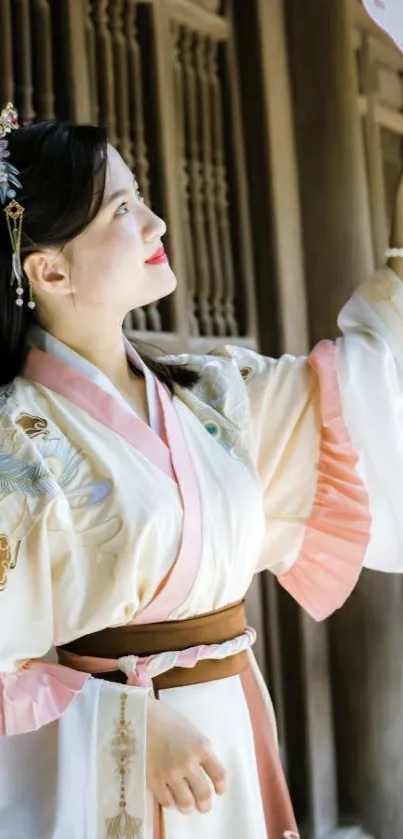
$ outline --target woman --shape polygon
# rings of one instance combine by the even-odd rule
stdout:
[[[209,356],[152,361],[139,355],[122,336],[125,314],[173,292],[176,282],[161,243],[166,225],[143,203],[133,176],[100,128],[56,124],[17,127],[11,105],[3,113],[2,211],[0,221],[0,431],[0,629],[0,839],[134,839],[207,839],[297,839],[298,833],[276,751],[271,705],[251,651],[255,634],[246,627],[243,600],[254,574],[268,568],[311,615],[320,620],[342,605],[355,585],[362,566],[401,571],[403,529],[399,498],[403,467],[401,366],[403,289],[396,274],[389,270],[355,294],[339,319],[344,338],[317,346],[310,358],[270,360],[244,349],[227,348]],[[58,649],[59,665],[43,658],[53,646]]]

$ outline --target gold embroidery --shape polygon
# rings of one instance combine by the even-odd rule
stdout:
[[[126,712],[127,694],[123,692],[120,699],[120,716],[116,724],[116,733],[112,740],[111,750],[120,778],[120,787],[119,814],[106,820],[107,839],[140,839],[141,833],[141,820],[130,816],[127,810],[126,790],[128,778],[131,771],[131,763],[136,751],[136,741],[132,731],[131,723],[126,718]]]
[[[16,567],[17,559],[17,551],[13,559],[8,537],[4,534],[0,534],[0,592],[6,589],[8,580],[9,571],[14,569]]]
[[[246,381],[250,378],[250,377],[252,373],[253,372],[251,367],[243,367],[242,369],[241,367],[240,373],[245,382]]]
[[[43,418],[25,413],[21,413],[16,420],[16,423],[21,427],[28,437],[34,437],[41,436],[48,437],[49,433],[47,420]]]

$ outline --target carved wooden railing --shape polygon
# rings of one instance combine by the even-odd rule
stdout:
[[[225,50],[230,31],[226,21],[213,13],[192,18],[191,4],[169,3],[176,83],[176,101],[181,173],[180,186],[184,220],[187,274],[190,299],[188,313],[191,334],[226,336],[233,337],[239,334],[235,303],[236,288],[228,197],[229,189],[226,161],[222,99],[225,82],[219,61],[220,53]],[[205,8],[216,12],[219,6],[217,2],[205,2]]]
[[[17,103],[21,121],[29,121],[35,117],[41,119],[54,119],[54,94],[53,49],[51,26],[51,10],[49,0],[3,0],[0,4],[0,99],[2,104],[11,99]]]

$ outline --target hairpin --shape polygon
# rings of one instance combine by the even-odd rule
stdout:
[[[11,286],[16,282],[16,305],[23,306],[24,287],[23,282],[23,272],[21,262],[21,243],[24,208],[16,199],[17,191],[22,188],[17,168],[10,163],[7,136],[12,131],[19,128],[18,114],[11,102],[0,112],[0,203],[4,205],[4,209],[12,250],[12,271]],[[31,309],[35,308],[32,292],[32,288],[29,281],[29,300],[27,305]]]

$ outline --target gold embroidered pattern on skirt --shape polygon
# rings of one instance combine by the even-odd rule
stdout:
[[[8,580],[9,571],[14,569],[16,567],[17,559],[17,551],[13,558],[8,537],[4,534],[0,534],[0,592],[6,589]]]
[[[111,744],[111,750],[120,778],[120,789],[119,812],[115,817],[106,819],[107,839],[141,839],[141,820],[130,816],[127,810],[126,789],[131,770],[131,764],[136,751],[136,740],[133,733],[131,724],[126,718],[126,712],[127,694],[123,692],[120,698],[120,716],[116,724],[116,732]]]
[[[26,413],[22,413],[17,417],[16,422],[28,436],[32,438],[40,436],[48,437],[49,434],[48,423],[46,419]]]

